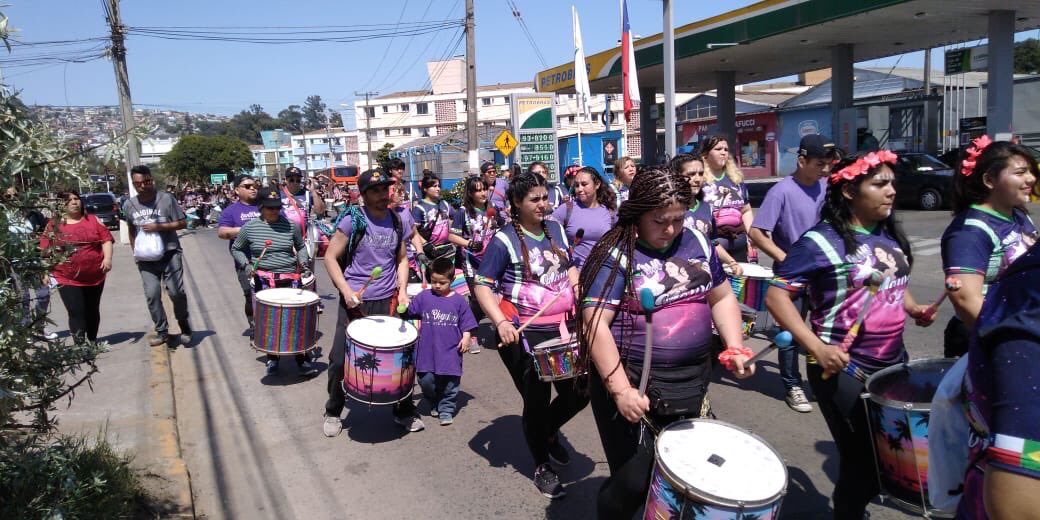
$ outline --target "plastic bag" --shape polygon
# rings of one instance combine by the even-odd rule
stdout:
[[[134,258],[140,261],[156,261],[161,259],[165,252],[165,246],[159,232],[151,232],[142,230],[137,233],[134,243]]]

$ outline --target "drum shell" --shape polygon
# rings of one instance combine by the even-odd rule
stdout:
[[[772,278],[772,270],[764,267],[755,266],[766,271],[768,275],[757,276],[742,275],[738,276],[730,275],[730,279],[731,287],[738,301],[756,311],[766,311],[765,300],[766,294]],[[740,264],[743,266],[755,265],[753,264]]]
[[[405,344],[390,346],[382,346],[368,345],[351,337],[348,328],[345,352],[344,375],[342,385],[345,394],[358,402],[373,405],[392,405],[411,397],[415,379],[414,351],[417,340],[413,340]],[[405,327],[413,327],[409,323],[403,322]]]
[[[581,369],[581,360],[576,336],[566,343],[559,339],[548,340],[532,347],[531,352],[536,373],[540,381],[548,382],[565,380],[584,375],[586,371]]]
[[[280,356],[300,354],[314,348],[316,343],[319,299],[315,293],[313,300],[306,303],[279,303],[264,298],[265,289],[254,294],[253,304],[254,312],[254,332],[252,342],[253,348],[262,352]]]

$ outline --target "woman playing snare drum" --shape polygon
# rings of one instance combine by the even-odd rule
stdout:
[[[740,310],[711,242],[701,233],[682,226],[692,197],[687,178],[663,169],[650,169],[636,173],[627,199],[618,210],[618,223],[592,250],[581,273],[583,319],[579,330],[583,362],[589,365],[591,393],[594,414],[611,475],[599,490],[598,513],[599,518],[630,518],[646,499],[654,457],[652,444],[640,420],[644,416],[657,428],[686,417],[698,417],[710,378],[712,320],[729,347],[742,347]],[[649,289],[653,296],[651,366],[642,367],[648,325],[639,302],[639,292]],[[745,354],[734,354],[727,365],[740,379],[752,375],[754,368],[744,369]],[[651,383],[645,396],[636,388],[644,368],[648,369]]]
[[[927,306],[917,304],[906,289],[913,259],[906,238],[891,212],[895,197],[893,165],[898,160],[894,153],[884,150],[846,159],[834,166],[819,223],[794,243],[783,262],[775,267],[775,276],[767,294],[767,306],[779,325],[792,333],[797,344],[805,346],[811,356],[807,365],[807,377],[840,454],[839,476],[833,493],[834,519],[862,518],[867,504],[879,491],[863,400],[859,398],[868,375],[908,359],[902,337],[906,313],[917,319],[919,324],[928,325],[934,317],[926,312]],[[812,307],[809,330],[793,301],[806,291]],[[862,329],[845,352],[840,347],[858,315],[865,311]],[[872,285],[878,289],[868,309],[863,309]]]
[[[549,464],[550,459],[558,465],[568,465],[570,456],[559,440],[558,430],[588,404],[588,398],[581,396],[572,380],[554,382],[558,396],[550,402],[552,384],[539,381],[529,349],[546,341],[560,339],[562,323],[573,320],[574,299],[573,287],[577,285],[578,275],[567,252],[569,243],[560,223],[546,220],[548,196],[544,179],[534,173],[522,173],[511,179],[507,193],[510,202],[511,224],[494,235],[477,272],[475,294],[482,309],[492,322],[502,343],[499,354],[523,399],[523,429],[526,442],[536,465],[534,482],[540,493],[549,498],[561,498],[565,493],[557,475]],[[526,323],[544,308],[542,315],[520,334],[517,330],[519,323]],[[496,287],[501,291],[501,306],[492,291]]]

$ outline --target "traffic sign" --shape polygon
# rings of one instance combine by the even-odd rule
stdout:
[[[507,130],[503,130],[495,140],[494,144],[499,151],[506,157],[510,156],[517,145],[517,139]]]
[[[228,176],[226,173],[220,173],[218,174],[210,174],[210,183],[215,185],[227,182]]]

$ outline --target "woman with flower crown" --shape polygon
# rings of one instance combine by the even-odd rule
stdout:
[[[947,287],[960,287],[948,293],[956,314],[949,322],[944,333],[944,353],[946,357],[959,357],[968,351],[969,332],[974,329],[987,289],[992,282],[999,278],[1008,266],[1037,241],[1037,230],[1024,209],[1037,180],[1037,163],[1026,148],[1005,141],[993,142],[984,135],[974,140],[966,150],[954,183],[953,210],[955,217],[942,235],[941,246],[943,269],[948,278]]]
[[[916,303],[907,289],[913,259],[908,241],[893,217],[895,153],[884,150],[842,160],[832,170],[820,222],[795,242],[780,265],[774,266],[774,278],[767,294],[767,306],[779,325],[793,334],[796,343],[808,349],[807,378],[839,452],[839,475],[833,493],[834,519],[862,518],[867,504],[881,491],[874,471],[873,451],[861,395],[868,375],[908,359],[902,336],[907,314],[926,327],[935,318],[926,305]],[[794,301],[806,293],[812,305],[809,327],[805,324]],[[850,336],[849,332],[860,313],[865,312],[861,332]]]

